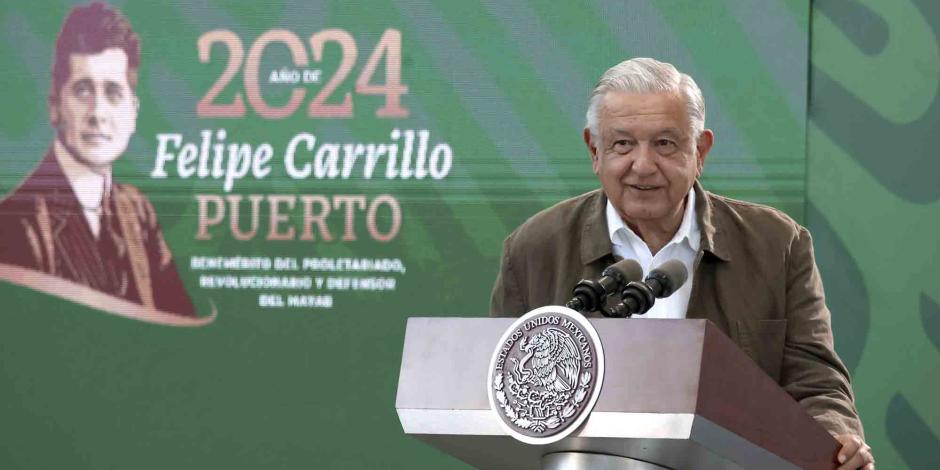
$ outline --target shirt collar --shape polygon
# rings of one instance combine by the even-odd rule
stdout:
[[[682,220],[676,232],[673,237],[667,245],[674,244],[679,244],[686,242],[693,251],[697,251],[700,245],[701,232],[699,228],[696,205],[696,196],[694,188],[689,191],[687,196]],[[612,244],[618,244],[618,232],[623,231],[624,236],[642,242],[642,239],[631,229],[624,223],[611,202],[607,199],[606,210],[606,214],[608,233]]]
[[[97,173],[75,159],[67,149],[56,139],[54,145],[54,154],[80,205],[87,210],[96,210],[100,208],[106,191],[110,191],[111,183],[111,174],[110,170],[104,175]]]

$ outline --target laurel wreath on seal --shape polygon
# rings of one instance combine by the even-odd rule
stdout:
[[[539,433],[559,427],[574,415],[587,396],[588,390],[592,375],[589,371],[583,371],[579,378],[579,383],[573,394],[573,402],[569,401],[572,397],[571,392],[559,394],[552,402],[554,406],[550,407],[551,412],[550,416],[540,418],[529,416],[527,410],[530,404],[528,396],[529,388],[517,383],[511,374],[505,373],[509,387],[510,394],[515,398],[516,407],[511,406],[510,401],[506,394],[503,373],[495,375],[493,384],[496,399],[506,416],[513,424],[523,429]]]

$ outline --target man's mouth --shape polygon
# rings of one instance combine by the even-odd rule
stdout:
[[[627,186],[630,188],[641,191],[649,191],[654,190],[659,188],[659,186],[651,185],[646,185],[628,184]]]
[[[84,142],[93,144],[97,143],[110,142],[111,140],[111,136],[107,134],[97,133],[82,133],[81,137]]]

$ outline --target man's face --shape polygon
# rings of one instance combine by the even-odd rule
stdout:
[[[137,112],[137,98],[127,80],[128,59],[124,51],[117,48],[110,48],[96,54],[71,54],[70,59],[70,76],[59,91],[59,101],[50,105],[50,112],[56,125],[59,140],[72,154],[76,159],[95,171],[103,172],[124,152],[135,129]]]
[[[684,198],[701,173],[705,158],[711,147],[713,136],[710,130],[704,130],[696,141],[690,126],[684,98],[673,93],[633,93],[610,91],[603,97],[598,110],[598,136],[591,136],[587,129],[584,136],[591,153],[593,171],[599,178],[606,195],[625,222],[635,227],[639,224],[670,228],[681,219]]]

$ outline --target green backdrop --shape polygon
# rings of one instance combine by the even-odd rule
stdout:
[[[857,401],[879,468],[936,468],[940,461],[940,410],[935,401],[940,387],[940,272],[937,230],[940,226],[940,186],[934,178],[940,168],[936,147],[940,125],[940,40],[940,5],[931,1],[843,2],[826,0],[813,2],[807,162],[807,224],[812,232],[833,315],[837,349],[853,373]]]
[[[142,38],[140,113],[130,147],[114,168],[115,180],[136,185],[152,201],[190,294],[204,314],[214,302],[219,317],[206,327],[178,328],[132,321],[10,284],[0,283],[0,453],[2,468],[456,468],[462,464],[402,434],[393,406],[406,317],[415,315],[484,316],[504,237],[528,216],[562,199],[597,187],[581,137],[587,94],[604,69],[630,56],[652,56],[668,61],[695,77],[707,98],[707,124],[718,136],[702,180],[711,191],[781,208],[812,230],[834,320],[837,348],[853,372],[860,411],[880,468],[930,468],[937,460],[940,299],[937,244],[940,186],[935,181],[940,74],[939,10],[932,2],[733,0],[712,2],[382,1],[272,1],[260,3],[203,0],[168,3],[116,2]],[[71,2],[6,2],[0,14],[0,63],[7,72],[0,80],[0,149],[0,194],[10,192],[33,168],[53,138],[45,107],[55,38]],[[284,164],[291,139],[306,132],[323,144],[399,144],[404,155],[404,138],[392,138],[393,130],[428,131],[427,158],[439,143],[451,149],[451,167],[434,177],[387,178],[387,159],[368,178],[364,157],[351,166],[348,176],[293,178]],[[381,278],[386,290],[212,288],[207,276],[270,275],[271,271],[195,269],[193,259],[236,256],[297,259],[400,259],[400,271],[283,270],[280,275],[348,279]],[[270,205],[260,204],[258,235],[239,241],[229,227],[231,212],[200,239],[199,198],[241,196],[240,230],[251,227],[251,195],[365,196],[366,207],[351,207],[353,241],[346,239],[346,206],[336,205],[325,222],[334,239],[299,240],[304,216],[299,198],[277,230],[297,229],[293,240],[270,239]],[[159,134],[179,134],[182,141],[199,144],[202,131],[226,130],[226,143],[271,144],[271,172],[263,177],[244,176],[227,192],[222,179],[186,177],[169,161],[165,178],[151,177],[159,151]],[[235,117],[210,117],[197,106],[225,71],[233,50],[215,42],[201,62],[198,42],[217,29],[239,38],[245,57],[212,102],[230,103],[242,96],[246,111]],[[263,34],[280,29],[296,37],[308,64],[297,67],[285,43],[271,43],[256,62],[262,104],[250,101],[245,80],[251,48]],[[374,53],[378,62],[367,83],[385,84],[390,64],[400,63],[402,116],[377,116],[389,98],[356,88]],[[336,76],[342,76],[324,103],[338,105],[350,93],[351,117],[308,116],[308,105]],[[330,296],[330,307],[260,306],[259,301],[299,294]],[[352,41],[357,55],[329,40],[316,58],[310,37],[334,29]],[[298,109],[281,118],[266,117],[262,106],[284,106],[296,87],[307,91]],[[380,234],[395,234],[386,242],[370,234],[368,206],[383,194],[400,207],[399,230],[391,205],[376,205],[373,223]],[[400,53],[379,47],[387,30],[401,32]],[[280,70],[301,74],[301,84],[277,83]],[[299,146],[296,163],[312,162],[316,151]]]

